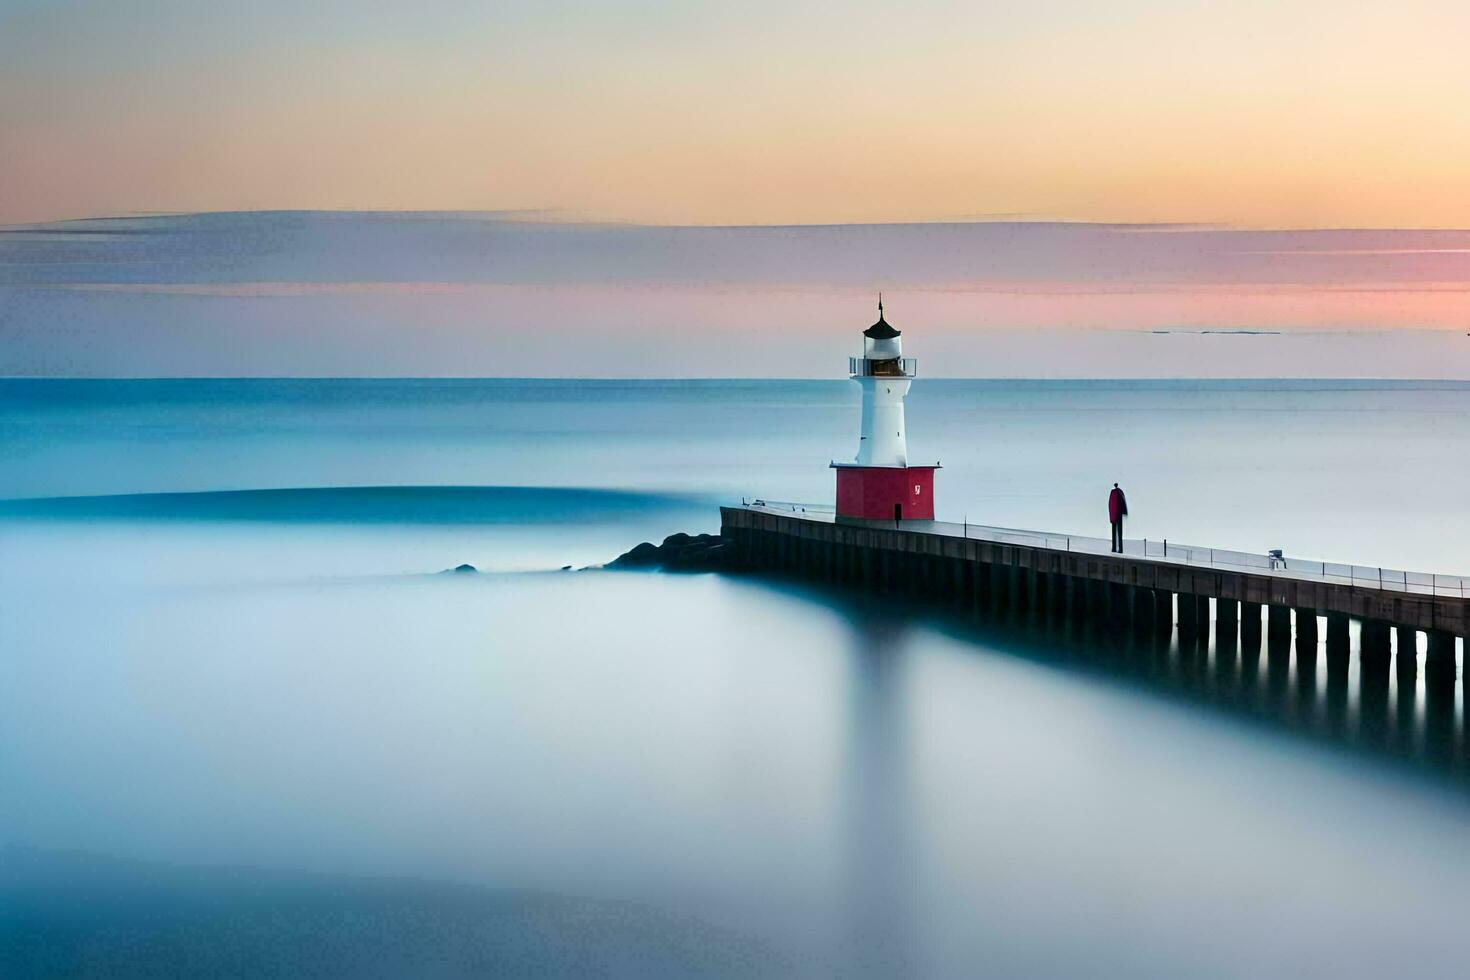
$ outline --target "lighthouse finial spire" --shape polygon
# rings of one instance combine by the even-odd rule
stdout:
[[[878,309],[880,316],[880,321],[883,317],[883,308],[882,295],[881,290],[878,295]]]

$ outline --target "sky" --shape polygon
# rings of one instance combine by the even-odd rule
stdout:
[[[1080,221],[1219,222],[1255,227],[1470,227],[1470,114],[1465,111],[1470,6],[1458,0],[1237,0],[1233,2],[1038,0],[1022,4],[923,0],[874,3],[504,0],[494,3],[259,0],[249,3],[0,0],[0,224],[151,211],[278,209],[493,210],[555,207],[581,218],[670,225],[951,221],[1006,214]]]
[[[1386,3],[1035,0],[1029,3],[572,2],[135,2],[0,0],[0,375],[305,375],[832,376],[881,288],[935,373],[996,377],[1227,376],[1470,377],[1470,157],[1469,3],[1421,0]]]

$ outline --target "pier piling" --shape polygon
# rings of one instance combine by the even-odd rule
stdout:
[[[1400,678],[1417,676],[1417,631],[1411,626],[1400,624],[1395,627],[1395,648],[1394,655],[1396,667],[1396,671]]]
[[[1226,639],[1235,640],[1238,634],[1239,622],[1239,603],[1236,599],[1222,598],[1217,598],[1215,602],[1215,628],[1217,643],[1223,643]]]
[[[1339,658],[1346,663],[1350,653],[1350,640],[1349,619],[1347,615],[1342,613],[1329,613],[1327,617],[1327,653],[1329,664]]]
[[[1267,609],[1267,633],[1268,641],[1280,641],[1291,636],[1291,611],[1289,607],[1272,603]]]
[[[1200,627],[1199,614],[1199,607],[1195,596],[1191,594],[1180,593],[1177,597],[1178,610],[1177,611],[1178,625],[1181,641],[1187,636],[1193,638],[1198,632]]]
[[[1428,634],[1426,657],[1426,676],[1438,680],[1448,678],[1452,687],[1456,671],[1455,655],[1456,646],[1454,634],[1439,630],[1430,630]]]
[[[1313,609],[1297,607],[1294,611],[1296,627],[1296,648],[1299,655],[1303,658],[1310,658],[1315,662],[1319,640],[1317,615]]]
[[[1241,605],[1240,631],[1241,647],[1243,654],[1257,655],[1261,647],[1262,630],[1262,603],[1245,601]]]
[[[1153,589],[1153,627],[1156,635],[1166,637],[1172,634],[1175,625],[1174,610],[1174,594],[1168,590]]]

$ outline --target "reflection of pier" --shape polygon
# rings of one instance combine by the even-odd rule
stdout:
[[[1094,635],[1169,638],[1178,637],[1177,673],[1184,684],[1257,690],[1273,714],[1313,715],[1312,725],[1332,733],[1346,726],[1352,623],[1358,623],[1358,727],[1368,741],[1407,750],[1418,735],[1420,705],[1426,754],[1440,753],[1454,731],[1457,647],[1470,625],[1470,592],[1464,579],[1290,561],[1288,567],[1271,567],[1268,559],[1227,552],[1130,541],[1124,554],[1111,553],[1106,540],[926,521],[884,522],[841,519],[819,509],[755,504],[722,509],[722,531],[741,568],[787,572],[804,579],[933,600]],[[1419,702],[1419,633],[1424,633],[1424,696]],[[1212,632],[1215,662],[1207,677],[1203,670]]]

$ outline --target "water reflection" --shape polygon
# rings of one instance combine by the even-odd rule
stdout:
[[[1077,615],[1090,607],[1091,595],[1069,604],[1065,595],[1009,611],[994,603],[957,608],[908,596],[888,612],[936,623],[955,636],[1048,663],[1067,664],[1247,718],[1353,752],[1361,752],[1443,776],[1458,784],[1470,782],[1470,747],[1459,671],[1452,664],[1421,672],[1418,658],[1362,651],[1355,635],[1349,652],[1326,648],[1323,630],[1288,631],[1263,629],[1262,624],[1202,619],[1198,626],[1182,620],[1175,631],[1165,636],[1134,615],[1131,627],[1093,615]],[[876,650],[893,621],[873,619],[870,613],[863,620],[872,632],[859,646]]]
[[[1326,709],[1324,719],[1327,734],[1335,739],[1343,739],[1349,732],[1349,671],[1351,663],[1350,655],[1342,651],[1329,650],[1326,657],[1326,670],[1327,674],[1325,691]]]
[[[862,976],[908,976],[914,974],[916,943],[915,912],[916,900],[913,798],[909,761],[912,755],[908,708],[911,698],[904,685],[904,621],[871,612],[852,617],[851,683],[847,727],[845,820],[846,848],[849,968]]]

